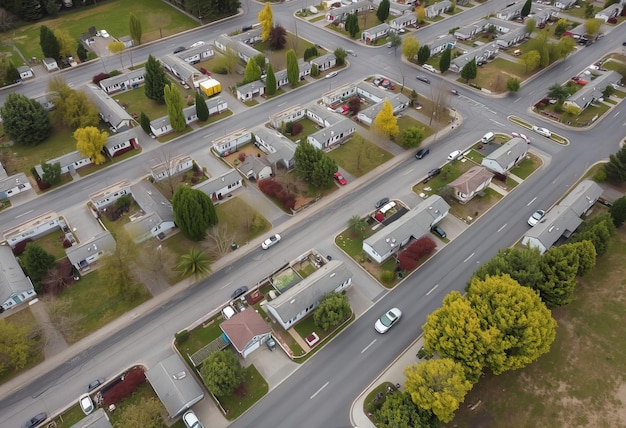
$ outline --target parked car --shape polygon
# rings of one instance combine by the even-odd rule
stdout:
[[[248,291],[248,287],[246,286],[242,286],[238,288],[231,294],[231,299],[236,299],[240,297]]]
[[[90,383],[88,386],[87,391],[90,392],[91,392],[100,386],[103,385],[105,380],[102,378],[98,378]]]
[[[337,172],[333,174],[333,176],[336,181],[341,185],[345,185],[347,184],[347,180],[343,177],[341,173]]]
[[[336,77],[338,73],[337,71],[333,71],[331,72],[325,76],[326,79],[335,77],[335,75]]]
[[[439,236],[441,238],[446,238],[447,234],[446,233],[439,225],[436,225],[431,228],[432,232]]]
[[[376,202],[375,207],[376,208],[378,209],[382,207],[387,204],[390,200],[388,197],[385,197]]]
[[[436,73],[437,71],[434,67],[428,64],[425,64],[421,66],[426,70],[433,73]]]
[[[103,38],[108,38],[110,37],[109,33],[105,30],[100,30],[99,35]]]
[[[430,153],[429,148],[422,148],[418,150],[419,151],[415,154],[415,158],[417,159],[421,159]]]
[[[461,156],[462,152],[461,150],[456,150],[452,152],[447,156],[448,161],[453,161],[457,159]]]
[[[534,126],[532,127],[533,131],[545,137],[550,138],[551,136],[551,131],[545,128]]]
[[[357,57],[356,51],[355,53],[353,50],[346,50],[346,54],[347,53],[352,56],[355,57]]]
[[[529,144],[531,142],[529,137],[528,137],[524,134],[519,133],[515,132],[512,132],[511,135],[512,137],[521,138]]]
[[[385,79],[381,77],[378,77],[374,79],[373,82],[374,85],[377,86]]]
[[[175,48],[173,52],[174,54],[182,52],[186,50],[186,48],[182,46],[178,46],[180,47]]]
[[[47,418],[47,413],[43,412],[42,412],[29,419],[23,426],[23,428],[31,428],[35,427],[44,422]]]
[[[94,409],[94,405],[93,402],[88,393],[85,393],[80,396],[79,400],[79,404],[81,408],[85,415],[88,415],[92,413]]]
[[[589,82],[588,81],[578,76],[575,76],[571,78],[571,80],[580,85],[585,85]]]
[[[454,89],[452,89],[451,92],[452,94],[458,96],[459,94],[458,90]]]
[[[537,210],[532,214],[528,220],[528,225],[533,226],[540,222],[543,217],[545,216],[546,212],[543,210]]]
[[[187,428],[203,428],[203,426],[195,414],[191,409],[184,414],[182,419],[184,423]]]
[[[264,241],[261,246],[263,250],[266,250],[271,247],[278,243],[281,239],[281,236],[278,234],[274,234],[276,235],[271,236]]]
[[[193,48],[200,47],[198,46],[202,46],[206,43],[203,41],[199,41],[194,43],[189,47]]]
[[[385,312],[375,323],[375,329],[377,332],[382,334],[387,332],[390,328],[398,322],[402,314],[400,310],[394,307]]]
[[[421,75],[417,75],[419,76],[416,76],[416,79],[423,82],[427,84],[429,84],[431,83],[429,79],[426,77]]]
[[[440,168],[436,168],[429,171],[426,177],[423,181],[424,184],[428,182],[431,179],[435,177],[440,174],[441,170]]]
[[[210,76],[211,76],[211,74],[208,70],[203,67],[200,67],[200,72],[205,75]]]

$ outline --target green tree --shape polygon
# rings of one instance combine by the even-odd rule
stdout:
[[[142,27],[141,22],[134,13],[131,12],[129,15],[129,32],[132,39],[137,45],[141,45],[142,33]]]
[[[563,18],[560,18],[557,22],[554,31],[554,35],[559,38],[566,32],[568,27],[568,23],[567,19]]]
[[[528,37],[533,33],[537,26],[537,23],[535,19],[531,18],[527,18],[524,22],[525,27],[525,31]]]
[[[294,155],[295,165],[295,173],[305,180],[309,180],[314,170],[315,166],[320,160],[324,156],[323,152],[304,140],[303,142],[297,145]]]
[[[626,145],[619,150],[616,154],[610,155],[609,160],[603,167],[607,179],[612,182],[618,184],[626,181]]]
[[[421,65],[425,64],[430,57],[431,53],[430,49],[428,45],[422,45],[419,49],[417,55],[417,61],[419,65]]]
[[[42,14],[42,10],[40,0],[21,0],[21,7],[19,15],[26,21],[35,21],[41,18]]]
[[[393,136],[397,135],[399,131],[398,123],[396,118],[393,113],[393,108],[389,100],[385,99],[382,108],[376,116],[373,122],[373,126],[374,130],[382,134]]]
[[[7,65],[5,81],[7,84],[11,84],[16,82],[20,80],[21,78],[20,74],[16,67],[15,66],[12,61],[9,61]]]
[[[570,96],[567,87],[563,86],[558,83],[549,86],[547,95],[548,97],[556,100],[561,103]]]
[[[273,13],[270,2],[266,2],[264,8],[259,12],[257,17],[262,29],[261,39],[264,41],[268,40],[269,36],[270,36],[270,32],[273,26]]]
[[[63,57],[76,56],[76,51],[77,45],[76,41],[67,31],[60,29],[55,29],[54,34],[59,44],[60,51],[60,56]]]
[[[579,261],[578,266],[577,276],[585,276],[589,272],[596,266],[597,254],[592,242],[587,240],[583,240],[575,243],[564,244],[570,247],[577,252]]]
[[[28,243],[20,259],[21,260],[28,275],[34,282],[39,282],[55,264],[55,257],[47,252],[39,245],[32,243]]]
[[[532,5],[532,0],[526,0],[521,10],[521,17],[525,18],[530,14]]]
[[[319,306],[314,310],[314,322],[316,326],[325,332],[335,327],[345,320],[351,313],[351,309],[346,295],[340,293],[332,292],[321,298]]]
[[[36,348],[40,345],[38,341],[33,339],[39,332],[30,330],[24,325],[9,321],[6,319],[0,319],[0,375],[10,371],[16,371],[26,367],[35,352]]]
[[[442,74],[446,72],[449,69],[451,61],[451,50],[448,46],[444,51],[441,56],[439,62],[439,68]]]
[[[548,352],[556,334],[556,322],[536,291],[520,285],[508,275],[488,276],[483,280],[475,278],[471,281],[467,291],[467,296],[482,322],[483,330],[497,329],[498,334],[490,346],[490,350],[486,357],[486,365],[496,376],[508,370],[522,368],[531,363],[540,356]]]
[[[348,226],[350,230],[353,234],[357,236],[362,237],[368,225],[366,220],[358,215],[353,215],[348,221]]]
[[[418,53],[420,45],[418,40],[415,36],[411,35],[404,38],[402,46],[402,53],[409,61],[413,61],[416,57]]]
[[[459,363],[447,358],[430,360],[409,366],[405,368],[406,381],[405,388],[410,395],[413,402],[420,408],[432,412],[441,421],[445,423],[452,421],[455,412],[473,386],[471,382],[466,379],[463,366]]]
[[[270,96],[275,94],[277,90],[277,84],[275,76],[272,65],[268,64],[266,77],[265,80],[266,87],[265,88],[265,92]]]
[[[299,80],[299,67],[295,51],[291,49],[286,52],[287,75],[289,83],[293,88],[298,84]]]
[[[120,64],[122,69],[124,68],[123,61],[123,53],[125,49],[125,45],[122,42],[115,40],[108,43],[107,48],[112,54],[117,55],[119,56],[120,60]]]
[[[612,218],[614,224],[617,229],[622,226],[626,220],[626,197],[621,197],[614,201],[612,205],[609,209],[609,212]]]
[[[590,18],[585,21],[584,25],[587,34],[593,37],[599,33],[601,27],[604,22],[603,20],[596,18]]]
[[[62,5],[55,0],[43,0],[42,3],[47,14],[51,17],[56,17]]]
[[[51,163],[43,162],[41,165],[43,173],[41,178],[43,182],[53,185],[60,183],[62,178],[61,173],[61,167],[59,162]]]
[[[593,17],[595,13],[594,7],[592,2],[588,2],[585,7],[585,18],[587,18],[589,19]]]
[[[592,242],[596,250],[597,255],[603,255],[607,250],[610,239],[616,230],[611,214],[607,212],[586,219],[571,239],[570,242],[578,242],[588,240]]]
[[[200,241],[204,239],[208,228],[217,224],[218,220],[216,211],[210,197],[201,191],[187,186],[179,186],[172,198],[172,206],[174,214],[174,219],[176,224],[187,238],[193,241]]]
[[[550,63],[550,52],[549,48],[546,44],[542,49],[541,53],[540,64],[542,68],[546,68]]]
[[[261,54],[258,54],[254,56],[253,59],[258,66],[260,70],[264,70],[266,66],[266,59],[265,55]]]
[[[51,132],[51,127],[47,112],[39,102],[30,99],[18,93],[9,93],[4,104],[0,109],[0,115],[3,120],[2,124],[5,132],[16,144],[28,146],[35,146],[47,138]]]
[[[334,182],[332,177],[335,172],[337,172],[338,168],[335,161],[327,155],[322,153],[323,155],[320,159],[314,166],[310,179],[313,185],[319,188],[328,188]]]
[[[461,70],[461,77],[465,79],[467,84],[471,78],[472,79],[476,78],[477,74],[477,67],[475,58],[473,58],[473,59],[465,64]]]
[[[88,54],[86,49],[82,42],[79,41],[77,44],[77,55],[79,59],[81,62],[85,62],[88,58]]]
[[[304,52],[303,58],[305,62],[307,62],[311,60],[311,59],[319,56],[319,52],[315,46],[310,46],[312,47],[307,48]]]
[[[521,249],[515,248],[507,248],[499,250],[497,254],[490,260],[481,266],[475,271],[474,276],[479,279],[484,280],[488,276],[494,276],[506,274],[510,276],[521,285],[535,289],[544,279],[540,266],[541,255],[538,249],[526,247]]]
[[[40,27],[40,46],[43,53],[44,57],[48,58],[52,58],[58,61],[61,57],[60,52],[60,45],[54,33],[51,29],[44,25]]]
[[[254,82],[261,79],[262,74],[262,70],[253,58],[250,58],[247,63],[245,70],[244,77],[246,83]]]
[[[539,65],[541,61],[541,57],[540,53],[536,50],[530,50],[524,54],[519,57],[519,62],[525,66],[525,72],[527,73],[536,69]]]
[[[174,131],[179,132],[185,129],[187,125],[184,117],[182,103],[182,99],[177,85],[171,83],[165,86],[164,91],[164,97],[167,108],[170,123]]]
[[[550,308],[564,306],[572,302],[576,283],[576,276],[578,271],[579,259],[577,249],[565,246],[551,247],[542,257],[540,266],[544,274],[544,280],[539,284],[538,289],[541,298],[546,305]]]
[[[514,77],[509,77],[507,80],[506,87],[507,85],[507,90],[511,92],[518,92],[520,88],[520,82],[518,78]]]
[[[188,253],[181,255],[176,266],[182,277],[186,277],[188,275],[192,275],[197,280],[205,277],[211,274],[211,262],[205,253],[193,247],[191,247]]]
[[[397,33],[392,31],[388,34],[387,39],[387,40],[390,45],[394,50],[394,55],[395,55],[397,48],[397,47],[402,45],[402,38]]]
[[[348,15],[345,22],[345,29],[349,34],[351,38],[355,38],[356,35],[360,33],[360,28],[358,20],[358,16],[356,12]]]
[[[404,148],[414,148],[419,146],[424,138],[424,128],[419,126],[413,126],[402,129],[396,137],[397,143]]]
[[[204,98],[200,93],[195,93],[195,101],[196,113],[199,121],[203,122],[209,119],[209,111],[206,102]]]
[[[377,9],[376,14],[376,15],[378,19],[381,23],[384,23],[387,18],[389,17],[390,9],[390,4],[389,0],[381,0]]]
[[[83,156],[88,156],[95,165],[99,165],[105,162],[106,159],[103,153],[103,149],[107,141],[108,135],[107,131],[101,131],[97,128],[93,126],[88,126],[83,128],[79,128],[74,131],[73,135],[77,142],[77,148]]]
[[[208,389],[214,394],[219,397],[225,396],[231,393],[236,387],[242,383],[243,379],[243,370],[235,354],[230,350],[216,351],[203,361],[201,371],[201,375]]]
[[[440,426],[439,422],[432,412],[423,410],[414,404],[408,392],[398,392],[387,395],[383,404],[374,414],[374,418],[377,427],[382,428],[414,427],[425,428],[436,428]]]
[[[121,414],[118,415],[118,419],[115,425],[118,428],[134,428],[138,427],[147,428],[161,428],[163,425],[163,420],[161,415],[163,411],[163,405],[155,397],[143,398],[140,403],[131,404],[122,408]]]
[[[115,235],[115,247],[111,249],[98,259],[98,283],[99,289],[106,290],[110,290],[113,296],[118,296],[127,301],[132,301],[145,294],[145,290],[142,285],[138,282],[132,267],[137,258],[140,251],[135,243],[125,230],[120,230]]]
[[[93,101],[89,98],[85,92],[72,89],[62,77],[56,77],[51,79],[48,85],[48,89],[50,100],[54,103],[55,108],[52,114],[55,119],[63,123],[64,126],[74,130],[78,128],[90,126],[97,126],[100,121],[99,112]]]
[[[150,125],[150,120],[148,116],[142,111],[140,115],[140,125],[141,127],[144,131],[145,132],[150,135],[152,132]]]
[[[168,80],[163,69],[156,58],[151,55],[149,55],[145,68],[144,85],[145,94],[147,98],[163,104],[165,100],[164,95],[164,87],[169,84]]]
[[[575,51],[576,47],[576,44],[573,38],[569,37],[563,37],[558,42],[557,46],[559,50],[559,54],[560,58],[565,58]]]
[[[341,65],[345,64],[348,53],[342,48],[340,47],[334,51],[334,53],[336,60],[337,65],[341,66]]]

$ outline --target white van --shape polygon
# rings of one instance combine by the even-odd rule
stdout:
[[[492,132],[488,132],[481,138],[480,142],[485,144],[490,142],[494,140],[495,138],[495,134]]]
[[[428,64],[424,64],[422,67],[426,70],[430,72],[435,73],[437,72],[435,68],[432,66]]]

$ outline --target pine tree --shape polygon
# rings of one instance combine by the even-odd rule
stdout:
[[[426,62],[430,57],[431,52],[429,46],[427,45],[422,45],[419,49],[417,55],[417,61],[419,65],[422,65],[426,63]]]
[[[140,20],[136,16],[132,11],[129,16],[129,30],[131,38],[137,43],[137,45],[141,44],[142,32],[142,28]]]
[[[472,59],[472,60],[465,64],[461,71],[461,77],[465,79],[466,79],[466,83],[471,79],[472,79],[476,78],[477,74],[477,67],[475,58]]]
[[[299,67],[295,51],[291,49],[286,52],[287,74],[289,83],[293,88],[298,84],[299,80]]]
[[[44,57],[48,58],[52,58],[56,60],[60,60],[60,44],[54,33],[51,29],[46,26],[40,26],[40,46],[42,50]]]
[[[206,121],[209,117],[209,111],[206,102],[204,98],[200,93],[196,93],[195,98],[196,113],[199,121],[203,122]]]
[[[32,146],[39,144],[49,136],[51,129],[48,113],[39,102],[30,99],[18,93],[10,93],[7,97],[4,104],[0,109],[0,115],[3,119],[3,127],[6,134],[17,144]]]
[[[245,82],[250,83],[259,80],[261,77],[262,73],[261,69],[257,63],[254,58],[250,58],[247,63],[245,70],[244,76]]]
[[[142,128],[147,134],[151,134],[152,132],[150,125],[150,121],[151,122],[149,118],[146,113],[142,111],[140,115],[140,125]]]
[[[449,69],[451,61],[451,50],[448,46],[444,51],[441,56],[439,63],[439,68],[442,74],[444,73]]]
[[[145,85],[144,83],[146,97],[160,103],[164,103],[164,88],[169,82],[165,74],[165,73],[157,59],[151,55],[149,55],[145,68]]]
[[[182,99],[178,87],[172,83],[164,87],[164,97],[167,108],[170,123],[174,131],[179,132],[185,129],[186,125],[185,117],[184,117],[182,105]]]
[[[526,1],[523,6],[521,12],[521,17],[524,18],[528,16],[530,14],[532,5],[532,0],[526,0]]]
[[[272,65],[268,64],[267,72],[265,82],[266,86],[265,88],[265,92],[270,96],[275,94],[277,90],[277,84],[275,76]]]
[[[381,0],[381,1],[376,12],[377,19],[382,23],[386,22],[385,21],[389,16],[390,7],[390,3],[389,0]]]

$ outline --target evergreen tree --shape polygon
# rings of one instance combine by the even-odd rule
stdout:
[[[299,67],[295,51],[291,49],[286,52],[287,73],[289,84],[294,88],[299,82]]]
[[[439,68],[442,74],[444,73],[449,69],[451,61],[451,50],[448,46],[444,51],[441,56],[439,63]]]
[[[532,0],[526,0],[526,1],[523,6],[521,12],[521,17],[524,18],[528,16],[530,14],[532,5]]]
[[[55,264],[55,257],[44,250],[43,248],[36,244],[32,243],[28,243],[20,259],[22,262],[29,276],[33,281],[38,282],[42,279]]]
[[[43,107],[39,102],[30,99],[18,93],[9,93],[4,104],[0,109],[0,115],[3,119],[3,127],[6,134],[17,144],[29,146],[37,145],[48,137],[51,131],[51,127],[47,111]]]
[[[431,52],[429,47],[428,45],[424,45],[419,48],[417,55],[417,61],[419,65],[421,65],[425,64],[430,57]]]
[[[21,13],[19,14],[24,20],[29,21],[36,21],[42,17],[42,9],[41,4],[39,0],[21,0]]]
[[[52,58],[56,60],[60,60],[60,44],[57,38],[52,30],[46,26],[40,26],[40,46],[43,53],[44,57],[48,58]]]
[[[195,99],[196,113],[199,121],[203,122],[209,119],[209,111],[206,102],[204,98],[200,93],[195,93]]]
[[[82,42],[79,41],[77,47],[77,55],[79,59],[81,62],[85,62],[88,58],[88,54],[87,51]]]
[[[11,84],[16,82],[20,80],[21,78],[19,72],[15,66],[12,61],[9,61],[8,67],[6,71],[6,80],[8,84]]]
[[[204,239],[208,228],[217,224],[218,220],[216,211],[210,197],[200,190],[194,189],[187,186],[179,186],[172,199],[172,206],[174,214],[174,219],[176,224],[187,238],[193,241],[200,241]]]
[[[145,74],[144,81],[145,79],[144,89],[147,98],[154,100],[160,103],[164,103],[164,88],[169,82],[165,74],[165,73],[157,59],[151,55],[149,55],[145,68]]]
[[[131,12],[129,16],[129,30],[131,38],[135,41],[137,45],[141,44],[142,32],[142,27],[140,21],[135,14]]]
[[[62,178],[61,171],[61,167],[59,162],[51,163],[52,164],[45,162],[41,164],[43,173],[41,178],[43,182],[53,185],[60,183]]]
[[[544,280],[539,284],[538,289],[541,298],[546,305],[550,308],[559,307],[571,303],[576,284],[576,276],[578,271],[579,257],[576,249],[569,246],[565,245],[551,248],[542,256],[540,265],[544,275]]]
[[[376,12],[376,15],[378,19],[381,23],[384,23],[387,18],[389,17],[390,9],[390,1],[388,0],[381,0],[381,1]]]
[[[140,115],[140,125],[144,131],[145,132],[150,135],[152,132],[150,125],[150,120],[148,116],[142,111]]]
[[[177,85],[171,83],[165,86],[164,91],[164,96],[167,107],[168,115],[171,125],[174,131],[179,132],[185,129],[186,125],[185,117],[184,117],[182,105],[182,99]]]
[[[275,76],[271,63],[269,64],[268,65],[267,72],[265,80],[266,87],[265,88],[265,92],[270,96],[275,94],[277,90],[277,84]]]
[[[358,20],[358,16],[356,12],[355,12],[348,15],[345,22],[345,29],[349,34],[353,39],[360,31],[360,28]]]
[[[262,74],[262,70],[254,59],[255,58],[250,58],[247,63],[245,70],[244,77],[246,83],[254,82],[260,79]]]
[[[472,79],[476,78],[477,74],[477,67],[475,58],[472,59],[472,60],[465,64],[461,71],[461,77],[465,79],[466,79],[466,83],[471,79]]]

